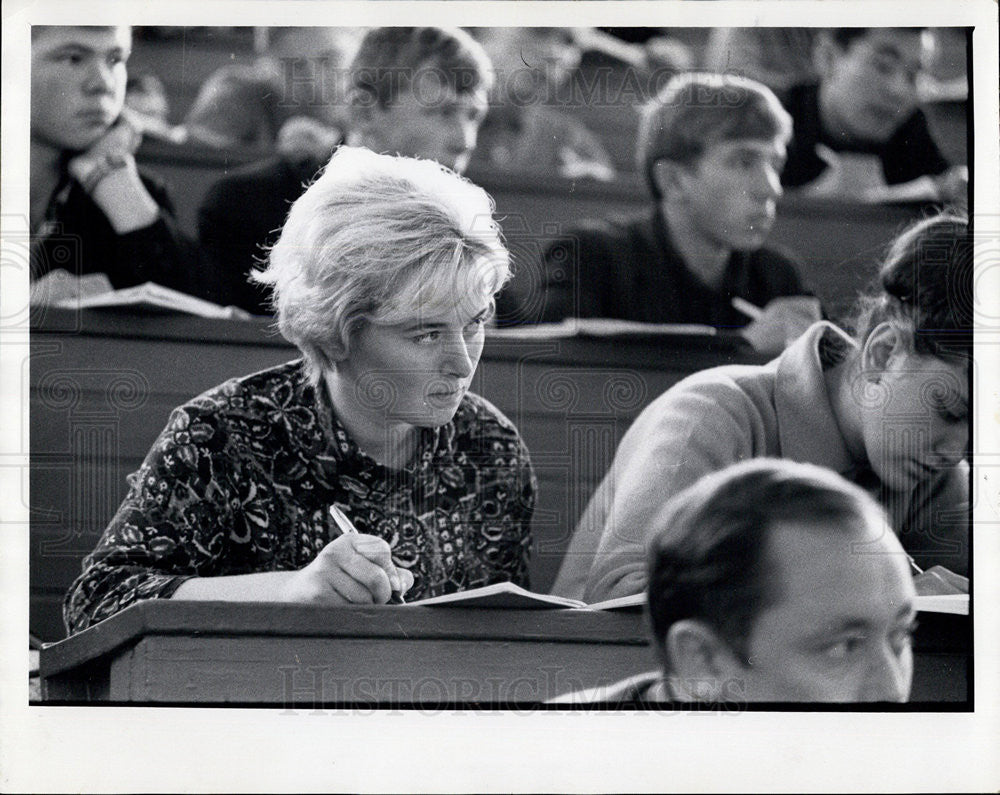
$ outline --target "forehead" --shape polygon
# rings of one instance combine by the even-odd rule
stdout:
[[[869,516],[854,519],[847,525],[835,527],[803,522],[779,522],[769,532],[765,553],[774,577],[775,601],[769,611],[775,611],[789,621],[800,622],[804,625],[828,620],[833,616],[874,622],[891,619],[911,597],[913,588],[905,553],[892,531],[876,513],[872,512]]]
[[[357,44],[360,38],[359,30],[355,28],[315,27],[297,27],[285,29],[281,28],[272,31],[273,50],[279,57],[307,57],[312,58],[326,56],[344,58]]]
[[[98,51],[108,50],[117,48],[128,51],[131,46],[131,30],[128,26],[108,27],[66,26],[46,26],[37,30],[32,39],[32,53],[49,52],[60,48],[73,46]]]
[[[702,158],[724,159],[731,156],[744,155],[748,154],[768,158],[786,156],[786,145],[784,137],[777,134],[773,139],[757,139],[745,138],[721,140],[710,143],[705,149]]]
[[[421,68],[416,71],[412,81],[401,85],[395,100],[395,104],[412,105],[431,108],[452,107],[478,109],[487,107],[488,101],[486,92],[480,88],[470,91],[456,92],[454,86],[440,70],[433,68]]]

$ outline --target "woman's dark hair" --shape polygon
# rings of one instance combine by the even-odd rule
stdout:
[[[679,620],[698,619],[713,627],[735,653],[747,664],[747,647],[753,624],[760,612],[782,598],[780,585],[776,585],[766,541],[775,523],[788,522],[820,527],[831,533],[841,532],[873,516],[885,521],[883,512],[871,496],[833,471],[813,465],[759,457],[708,475],[670,499],[656,520],[659,530],[650,547],[647,596],[653,640],[666,670],[672,668],[664,644],[669,627]]]
[[[973,243],[967,219],[959,214],[945,213],[915,223],[895,239],[879,272],[876,289],[860,301],[853,325],[858,341],[863,343],[874,328],[884,322],[892,322],[911,339],[913,350],[919,354],[939,356],[971,354],[973,319]]]

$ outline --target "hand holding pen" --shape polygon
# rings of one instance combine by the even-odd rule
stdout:
[[[342,533],[327,544],[309,564],[293,573],[284,589],[283,601],[317,604],[383,604],[397,599],[402,604],[402,596],[413,584],[413,575],[405,569],[396,567],[392,560],[391,548],[384,540],[376,536],[359,533],[343,513],[332,505],[330,513]]]
[[[391,552],[387,568],[383,565],[384,551],[380,545],[370,545],[369,551],[376,553],[374,557],[368,559],[373,562],[382,564],[388,573],[391,587],[389,602],[393,604],[404,604],[402,582],[398,571],[391,560]],[[344,536],[361,536],[357,529],[347,516],[335,504],[331,504],[328,511]],[[407,572],[410,582],[406,587],[407,591],[412,584],[412,576]],[[377,539],[387,548],[389,547],[383,540]],[[375,536],[365,536],[369,538],[376,538]]]

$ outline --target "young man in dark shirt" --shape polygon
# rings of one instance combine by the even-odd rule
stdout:
[[[34,281],[59,268],[75,276],[105,272],[114,288],[130,287],[149,280],[192,293],[202,293],[195,246],[176,229],[171,205],[162,186],[137,170],[134,153],[141,139],[141,131],[123,111],[127,75],[125,65],[131,50],[131,28],[123,27],[32,26],[31,46],[31,121],[30,176],[31,276]]]
[[[546,252],[540,288],[544,304],[539,321],[557,321],[567,317],[600,317],[658,323],[706,323],[722,329],[743,329],[749,319],[732,305],[735,297],[766,309],[747,333],[765,348],[777,348],[819,317],[816,302],[772,300],[806,294],[792,257],[764,245],[775,218],[776,202],[783,192],[779,180],[792,123],[772,92],[760,83],[737,77],[691,73],[674,78],[645,109],[640,131],[637,156],[656,204],[645,217],[592,222],[570,230]]]
[[[486,113],[488,92],[493,79],[491,65],[482,47],[461,29],[382,27],[367,31],[350,66],[350,123],[346,143],[382,153],[431,158],[456,171],[463,172],[476,145],[478,129]],[[322,158],[279,156],[234,172],[210,188],[199,210],[199,238],[212,262],[219,285],[219,303],[236,305],[258,315],[270,312],[265,289],[246,280],[253,266],[265,258],[267,247],[276,240],[289,209],[330,153]]]
[[[922,28],[839,28],[821,32],[816,39],[813,55],[819,82],[792,86],[783,103],[793,118],[794,136],[788,147],[788,159],[782,174],[782,183],[789,188],[803,188],[816,196],[837,196],[862,199],[881,187],[909,182],[924,176],[932,177],[926,199],[952,200],[961,198],[967,186],[961,169],[951,169],[931,136],[924,114],[918,107],[917,78],[921,70]]]

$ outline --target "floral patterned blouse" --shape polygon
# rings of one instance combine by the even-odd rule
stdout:
[[[528,453],[513,424],[485,399],[467,393],[450,424],[421,431],[415,461],[405,470],[389,470],[358,449],[334,414],[326,391],[309,385],[301,359],[218,386],[175,410],[138,471],[129,477],[130,491],[64,599],[64,620],[71,635],[141,599],[168,598],[188,578],[300,569],[339,533],[327,509],[335,502],[362,532],[379,536],[390,544],[395,565],[410,569],[415,579],[407,599],[418,599],[508,580],[526,587],[530,524],[537,486]]]

